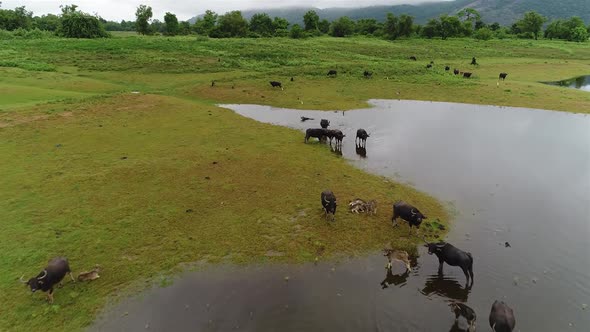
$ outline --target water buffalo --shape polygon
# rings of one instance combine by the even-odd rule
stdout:
[[[471,72],[464,72],[463,75],[464,78],[470,78],[472,74]]]
[[[399,217],[403,220],[407,221],[409,225],[409,229],[410,233],[413,226],[415,225],[418,230],[423,219],[427,219],[428,218],[424,215],[416,208],[411,205],[400,200],[397,200],[393,205],[393,210],[392,223],[393,227],[397,226],[397,218]]]
[[[326,137],[327,131],[327,129],[319,128],[310,128],[306,130],[305,141],[303,142],[307,143],[310,137],[313,137],[318,138],[319,141],[322,141],[323,138]]]
[[[330,123],[330,121],[326,119],[321,119],[320,124],[321,128],[324,128],[325,129],[329,127]]]
[[[435,243],[429,243],[424,240],[428,249],[428,254],[430,255],[435,254],[439,261],[439,266],[438,273],[443,274],[443,263],[446,263],[451,266],[459,266],[465,274],[467,284],[470,280],[472,285],[474,280],[473,267],[473,258],[471,253],[463,251],[448,243],[443,242]]]
[[[355,143],[356,143],[358,139],[358,145],[366,146],[366,139],[371,136],[365,131],[367,130],[360,128],[362,129],[358,129],[356,134]]]
[[[474,310],[468,306],[462,303],[458,302],[452,302],[448,305],[451,307],[451,311],[455,314],[455,322],[458,322],[458,318],[461,316],[466,319],[469,326],[469,331],[471,332],[475,331],[476,314]]]
[[[365,70],[363,74],[365,78],[371,78],[373,74],[372,72]]]
[[[477,65],[477,62],[475,57],[472,57],[471,63],[469,64],[473,65]]]
[[[431,64],[427,64],[426,67],[428,69],[432,68],[434,66]]]
[[[275,81],[271,81],[269,82],[273,88],[276,87],[281,87],[279,88],[283,89],[281,82]]]
[[[494,331],[499,332],[512,332],[515,327],[515,319],[513,311],[510,307],[503,302],[496,300],[493,304],[490,312],[489,321],[490,325]]]
[[[417,60],[416,56],[410,56],[409,59],[414,61],[418,61]]]
[[[505,72],[499,74],[499,79],[505,80],[506,76],[507,78],[507,73],[503,73]]]
[[[459,70],[455,68],[453,71],[454,75],[457,75],[461,72]]]
[[[326,136],[327,136],[331,144],[332,139],[335,139],[337,147],[342,145],[342,141],[345,136],[340,130],[335,129],[333,130],[327,130]]]
[[[321,193],[321,202],[323,209],[325,213],[326,220],[331,219],[331,221],[334,221],[335,219],[336,208],[337,206],[336,198],[333,192],[329,190],[326,190]]]
[[[449,66],[445,66],[445,71],[449,71],[450,69],[450,67]]]
[[[72,275],[67,258],[63,257],[57,257],[50,260],[47,266],[35,277],[31,278],[27,281],[23,280],[24,275],[19,280],[29,286],[32,292],[36,292],[37,290],[41,290],[44,292],[48,292],[48,299],[50,303],[53,303],[53,293],[55,285],[61,282],[65,275],[69,274],[72,281],[75,281]]]
[[[337,76],[337,71],[335,70],[329,70],[327,74],[327,76],[331,76],[333,77]]]

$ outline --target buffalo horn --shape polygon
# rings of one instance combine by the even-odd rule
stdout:
[[[21,283],[25,283],[26,285],[27,281],[23,280],[24,275],[22,276],[21,276],[19,280]]]
[[[412,216],[416,215],[416,213],[414,209],[411,209],[411,212]]]
[[[38,280],[44,279],[47,275],[47,271],[45,270],[43,270],[44,274],[44,275],[38,278]]]

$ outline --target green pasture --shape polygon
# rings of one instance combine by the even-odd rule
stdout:
[[[434,198],[405,185],[364,173],[318,144],[304,144],[301,132],[259,123],[215,106],[216,102],[251,103],[319,110],[365,107],[368,98],[420,99],[542,108],[571,112],[590,112],[590,94],[538,83],[590,73],[590,49],[587,45],[555,41],[495,40],[484,42],[469,40],[404,40],[392,42],[369,38],[259,39],[216,40],[191,37],[142,37],[122,35],[105,40],[0,40],[0,233],[0,304],[0,331],[70,331],[86,328],[106,304],[160,281],[193,263],[297,263],[359,255],[391,245],[413,251],[418,240],[408,236],[406,227],[391,229],[390,203],[400,198],[416,205],[433,221],[452,227],[446,208]],[[42,294],[30,294],[17,280],[23,274],[29,277],[39,272],[49,258],[60,255],[67,256],[75,273],[101,265],[101,279],[91,283],[68,283],[55,291],[55,304],[47,304]],[[333,225],[323,221],[319,193],[326,188],[334,190],[341,204]],[[378,216],[354,215],[346,212],[346,201],[359,196],[379,201]],[[444,71],[444,65],[475,73],[473,79],[463,79]],[[421,229],[430,239],[445,235],[427,225]],[[269,80],[282,80],[285,90],[270,88]],[[509,72],[507,80],[498,84],[498,72]],[[363,79],[363,70],[374,71],[373,79]],[[329,69],[339,70],[336,78],[325,77]],[[481,65],[468,65],[473,55]],[[435,65],[430,71],[424,67],[432,60]]]

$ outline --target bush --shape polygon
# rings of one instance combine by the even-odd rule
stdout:
[[[581,26],[577,26],[579,27],[574,28],[571,33],[571,40],[573,41],[580,42],[584,42],[588,41],[589,35],[587,29]]]
[[[20,28],[13,31],[0,30],[0,40],[24,39],[37,39],[52,38],[56,37],[54,33],[49,31],[40,30],[36,28],[31,30],[27,30]]]
[[[68,38],[105,38],[111,36],[105,31],[104,27],[97,17],[77,10],[75,6],[67,6],[61,11],[63,12],[61,18],[57,33],[60,36]]]
[[[306,37],[304,30],[298,24],[294,24],[296,25],[293,25],[289,33],[289,37],[294,39],[298,39],[305,38],[305,35]]]
[[[494,35],[493,31],[488,28],[481,28],[477,30],[474,35],[474,38],[480,40],[488,40],[492,39]]]

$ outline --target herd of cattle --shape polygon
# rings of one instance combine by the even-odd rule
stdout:
[[[437,243],[431,243],[422,237],[429,255],[435,255],[439,260],[438,274],[443,275],[443,263],[461,268],[466,278],[466,283],[472,286],[474,281],[473,264],[474,259],[470,253],[457,248],[451,244],[441,241]],[[398,226],[397,220],[401,219],[407,222],[409,227],[409,234],[413,234],[411,229],[415,226],[417,234],[423,220],[428,218],[419,209],[406,202],[399,200],[393,203],[393,214],[391,220],[393,228]],[[503,302],[495,301],[493,305],[489,318],[490,325],[494,331],[513,331],[516,323],[512,309]],[[321,119],[319,128],[308,128],[305,133],[305,144],[312,137],[317,138],[320,142],[327,139],[336,138],[336,144],[341,146],[344,135],[340,130],[329,130],[330,121],[326,119]],[[337,202],[336,195],[330,190],[326,190],[321,193],[321,204],[326,220],[334,222],[337,208]],[[468,321],[470,331],[474,331],[476,315],[473,309],[462,303],[452,302],[451,307],[456,316],[456,321],[461,315]],[[348,204],[351,212],[365,212],[369,214],[376,214],[376,201],[365,202],[357,197]],[[404,251],[385,249],[384,254],[388,259],[388,274],[392,269],[391,261],[401,261],[406,265],[407,271],[411,270],[408,254]],[[369,136],[366,130],[361,128],[357,130],[355,142],[357,146],[366,146],[366,141]],[[302,117],[302,121],[313,120],[312,118]]]

